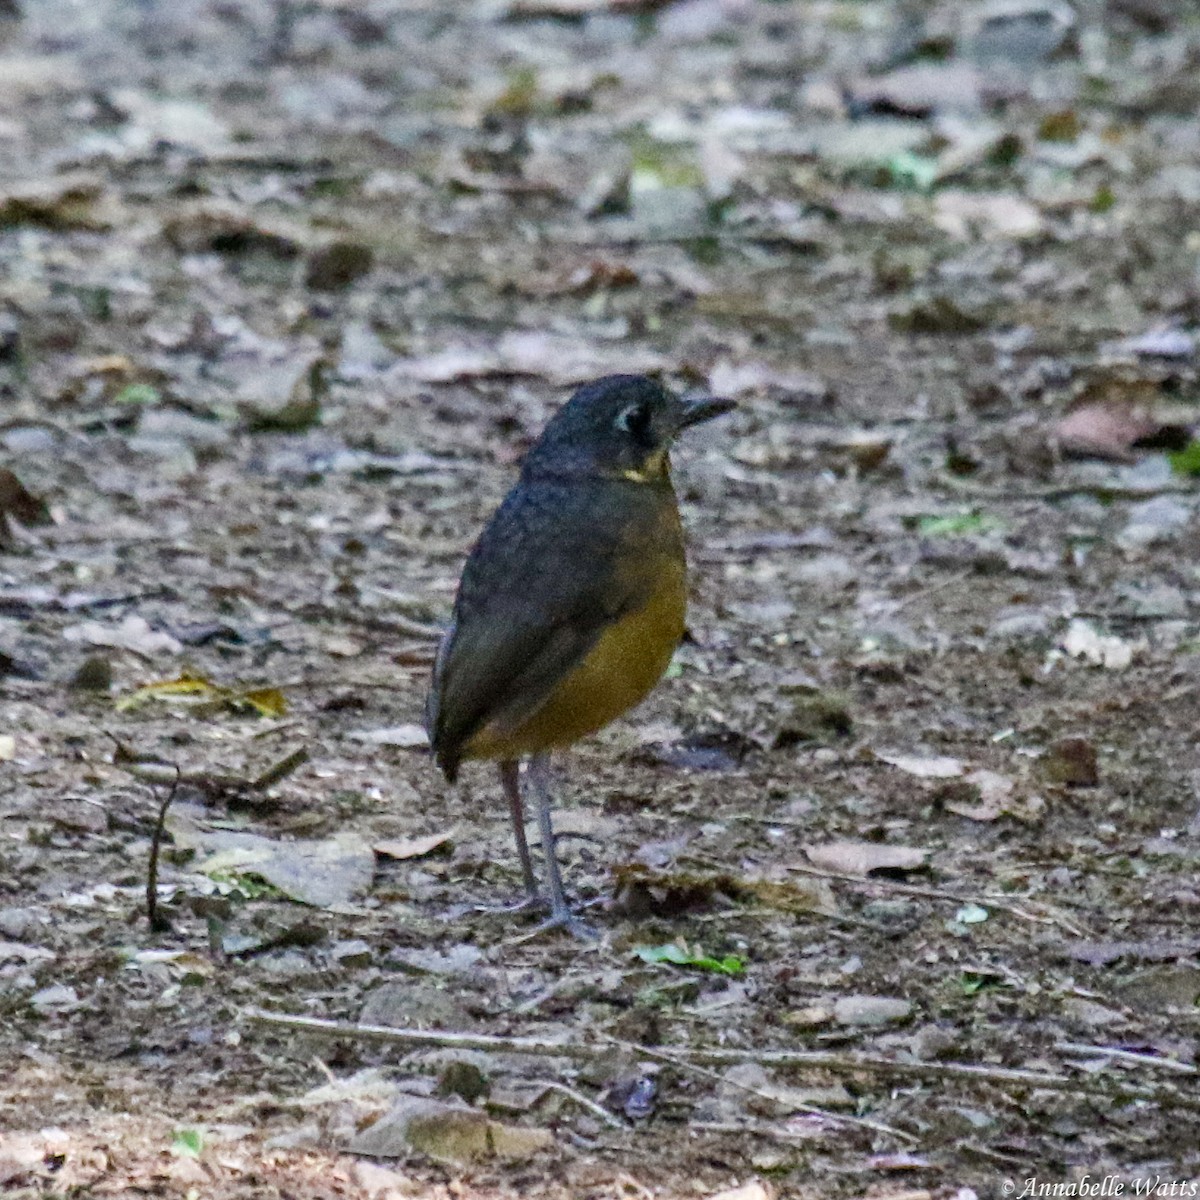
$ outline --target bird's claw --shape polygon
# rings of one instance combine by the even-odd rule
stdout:
[[[564,929],[579,941],[588,942],[599,941],[600,933],[567,907],[553,909],[550,916],[545,919],[532,931],[534,935],[556,929]]]
[[[474,910],[480,913],[492,915],[512,915],[530,912],[543,912],[551,908],[550,900],[536,892],[525,896],[519,900],[495,905],[476,905]]]

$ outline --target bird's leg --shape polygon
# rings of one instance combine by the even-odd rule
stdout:
[[[519,763],[515,760],[507,760],[499,763],[499,773],[503,789],[509,804],[514,834],[523,875],[525,888],[529,902],[541,900],[532,865],[531,857],[525,831],[524,812],[519,783]]]
[[[567,902],[557,861],[555,842],[551,819],[550,804],[549,753],[540,753],[532,757],[528,773],[536,802],[541,844],[550,891],[551,913],[543,928],[564,927],[577,937],[591,940],[596,937],[595,932],[571,912]]]

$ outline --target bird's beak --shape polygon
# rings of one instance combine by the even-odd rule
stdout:
[[[700,396],[680,401],[677,422],[677,428],[681,430],[728,413],[737,407],[736,403],[730,399],[708,396]]]

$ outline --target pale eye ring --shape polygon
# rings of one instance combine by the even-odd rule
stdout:
[[[615,420],[615,426],[622,431],[631,434],[636,437],[644,436],[649,426],[649,412],[643,404],[637,403],[628,406],[620,411]]]

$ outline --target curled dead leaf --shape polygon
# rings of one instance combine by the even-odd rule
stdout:
[[[963,775],[965,768],[960,760],[946,756],[922,756],[906,755],[877,752],[876,758],[907,773],[921,778],[938,779],[954,778]]]
[[[404,860],[423,857],[439,851],[448,851],[453,848],[452,830],[421,837],[388,840],[375,843],[373,849],[377,855],[398,860]]]
[[[864,878],[875,872],[904,872],[923,869],[928,865],[929,851],[918,848],[867,842],[842,841],[816,845],[809,845],[804,848],[806,856],[813,866],[821,869]]]

